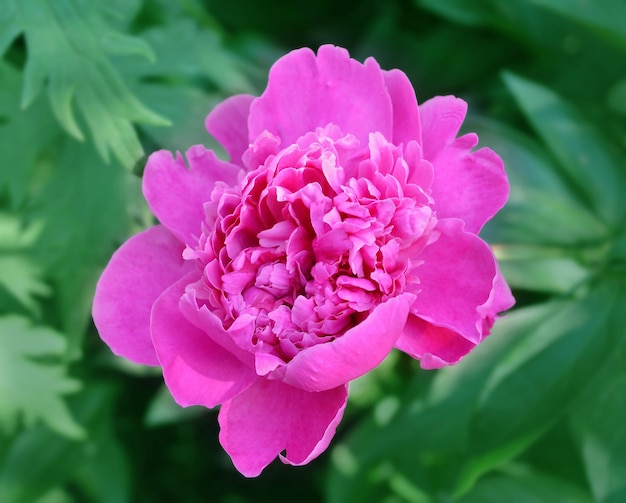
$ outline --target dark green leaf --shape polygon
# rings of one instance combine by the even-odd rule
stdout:
[[[115,439],[111,433],[111,389],[92,383],[88,391],[76,397],[73,403],[73,413],[89,432],[89,438],[84,441],[73,441],[55,435],[45,428],[35,428],[20,433],[8,447],[8,451],[0,467],[0,501],[15,503],[32,503],[75,476],[90,494],[89,500],[101,503],[123,502],[128,500],[127,470],[124,457],[120,455]],[[92,469],[101,471],[96,482],[87,483],[85,478]],[[102,478],[108,479],[110,496],[103,496],[101,492]],[[119,499],[113,500],[113,494]],[[86,467],[89,463],[94,468]]]
[[[536,4],[540,5],[574,21],[581,24],[586,25],[599,32],[609,40],[617,44],[626,50],[626,33],[624,29],[624,21],[626,18],[626,4],[621,0],[604,0],[601,2],[595,2],[563,0],[533,0]]]
[[[523,470],[516,470],[507,474],[489,476],[478,482],[471,492],[460,499],[457,503],[500,503],[504,501],[511,503],[594,503],[591,497],[579,488],[574,486],[569,483],[552,477]]]
[[[624,214],[624,208],[622,201],[626,180],[622,174],[621,163],[613,152],[613,148],[595,127],[590,123],[574,108],[552,91],[543,86],[507,72],[504,77],[506,84],[529,121],[558,161],[571,186],[585,204],[608,223],[620,222]]]
[[[626,422],[626,368],[624,354],[617,353],[604,364],[573,411],[572,420],[579,442],[588,477],[595,499],[599,503],[619,503],[626,500],[626,480],[623,476],[626,472],[626,431],[623,426]]]

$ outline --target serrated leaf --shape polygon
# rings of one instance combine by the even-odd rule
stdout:
[[[22,99],[22,107],[28,107],[47,82],[48,94],[53,112],[66,131],[79,140],[84,137],[71,108],[74,102],[82,113],[93,137],[96,147],[103,158],[108,161],[110,152],[125,166],[130,167],[144,154],[132,124],[138,122],[166,125],[167,121],[144,106],[130,91],[107,57],[107,52],[153,56],[150,47],[142,40],[112,31],[103,21],[98,10],[99,2],[83,2],[76,0],[20,0],[17,8],[12,7],[13,17],[10,29],[14,31],[16,26],[24,33],[28,51]],[[13,0],[3,0],[11,4]]]
[[[38,296],[46,296],[50,294],[50,287],[42,281],[42,268],[26,257],[21,255],[0,255],[0,286],[3,287],[16,299],[33,314],[39,314],[39,307],[36,298]]]
[[[585,204],[607,223],[620,222],[624,214],[622,199],[626,182],[621,169],[621,163],[613,151],[613,147],[590,122],[573,107],[551,90],[541,85],[510,73],[504,73],[504,81],[530,123],[559,163],[562,171],[580,199]]]
[[[0,426],[9,431],[14,430],[20,417],[27,426],[31,426],[40,421],[59,434],[78,439],[85,433],[71,416],[62,396],[79,390],[80,383],[68,377],[66,367],[59,363],[42,362],[41,358],[58,360],[64,353],[66,344],[62,335],[50,328],[41,326],[34,326],[25,318],[13,315],[0,317],[0,389]]]

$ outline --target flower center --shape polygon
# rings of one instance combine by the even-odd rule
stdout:
[[[362,146],[353,135],[343,135],[335,125],[329,125],[301,137],[297,143],[280,149],[279,139],[266,132],[258,137],[243,157],[249,172],[238,187],[216,186],[206,207],[206,228],[194,257],[200,259],[204,272],[202,282],[193,285],[197,298],[221,319],[226,330],[235,325],[246,328],[248,351],[269,353],[287,362],[305,348],[334,339],[359,322],[377,305],[401,293],[420,289],[414,272],[420,251],[433,239],[432,230],[436,222],[428,195],[422,187],[410,181],[410,174],[417,170],[403,154],[403,149],[388,142],[378,133],[371,134],[368,146]]]

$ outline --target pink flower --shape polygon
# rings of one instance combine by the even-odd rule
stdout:
[[[345,409],[349,382],[375,368],[394,347],[408,353],[428,369],[456,363],[487,335],[498,313],[509,308],[514,301],[489,247],[476,233],[506,203],[509,187],[500,157],[487,148],[476,149],[475,133],[456,138],[467,109],[464,101],[450,96],[431,99],[419,107],[407,77],[398,70],[382,71],[372,58],[362,64],[351,59],[344,49],[323,45],[316,55],[308,49],[292,51],[271,68],[268,87],[260,98],[239,95],[222,102],[208,115],[206,126],[231,155],[228,163],[200,145],[191,147],[184,157],[160,150],[149,158],[143,181],[144,195],[161,223],[129,239],[114,255],[98,283],[92,314],[101,336],[114,352],[140,364],[161,365],[166,383],[179,405],[219,405],[220,441],[239,471],[247,476],[257,476],[276,456],[293,465],[305,464],[326,450]]]

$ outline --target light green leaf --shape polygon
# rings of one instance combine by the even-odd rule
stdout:
[[[613,151],[613,147],[590,122],[585,119],[576,109],[551,90],[540,85],[510,73],[506,73],[503,79],[527,118],[559,163],[562,171],[580,199],[584,203],[606,222],[613,224],[620,222],[624,214],[624,206],[622,202],[626,181],[621,169],[622,164]]]
[[[570,483],[545,475],[518,469],[507,474],[491,475],[478,482],[471,492],[459,499],[457,503],[500,503],[505,502],[512,503],[594,503],[591,497],[584,492],[581,488],[574,486]]]
[[[57,119],[67,131],[81,141],[84,136],[71,108],[75,100],[91,132],[97,149],[107,162],[111,151],[124,166],[130,167],[144,153],[131,123],[138,122],[166,125],[167,121],[148,109],[130,92],[125,83],[107,58],[107,52],[142,55],[149,58],[153,56],[149,46],[141,40],[112,31],[103,21],[98,10],[98,2],[82,2],[75,0],[3,0],[1,5],[13,14],[5,30],[13,32],[17,29],[24,32],[28,51],[22,99],[22,107],[29,107],[46,83],[52,109]]]
[[[35,297],[40,296],[48,296],[50,293],[50,288],[41,280],[42,276],[42,268],[25,256],[15,254],[13,255],[4,255],[0,254],[0,287],[4,287],[8,292],[33,314],[38,315],[40,311],[38,304]]]
[[[626,500],[626,480],[623,476],[626,472],[626,412],[626,367],[623,354],[618,354],[603,365],[602,370],[596,375],[588,389],[572,413],[572,421],[580,446],[588,477],[595,499],[599,503],[619,503]]]
[[[180,19],[161,27],[155,27],[141,34],[155,50],[160,57],[152,64],[137,58],[130,58],[118,62],[125,74],[134,78],[149,77],[169,77],[175,79],[186,78],[207,80],[218,89],[227,94],[240,93],[254,93],[255,90],[246,75],[244,62],[234,53],[225,49],[218,33],[207,29],[200,29],[190,19]]]
[[[626,3],[622,0],[603,0],[600,2],[594,2],[586,0],[532,0],[534,3],[553,11],[580,24],[588,26],[604,36],[606,39],[611,41],[626,49],[626,35],[624,21],[626,18]]]
[[[32,427],[36,422],[40,421],[59,434],[74,438],[80,438],[84,432],[72,417],[62,397],[79,389],[81,383],[68,377],[66,368],[62,364],[45,362],[40,360],[59,359],[64,353],[66,344],[62,335],[47,327],[35,327],[25,318],[13,315],[0,317],[0,392],[0,427],[9,431],[14,430],[21,416],[26,425]]]

